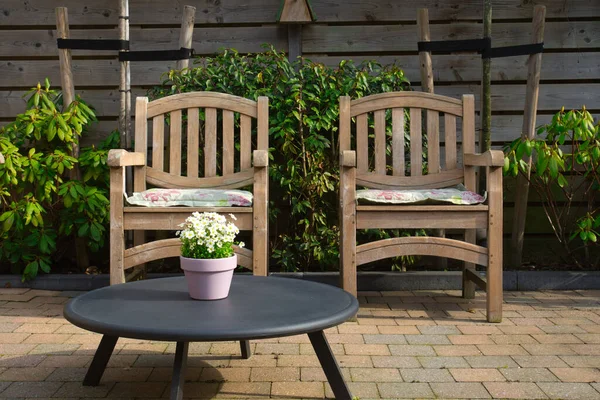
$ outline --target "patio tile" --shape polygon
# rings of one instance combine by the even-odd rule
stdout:
[[[315,367],[320,366],[319,360],[316,355],[279,355],[276,360],[276,365],[279,367]],[[339,358],[338,361],[339,364]]]
[[[15,332],[18,328],[22,326],[22,324],[10,322],[6,322],[0,321],[0,332],[5,333]]]
[[[34,347],[28,354],[35,354],[58,355],[67,355],[71,354],[77,350],[81,346],[76,344],[57,344],[50,343],[46,344],[40,344]]]
[[[482,354],[478,347],[474,345],[437,345],[433,347],[438,356],[473,356]]]
[[[489,344],[494,344],[493,340],[491,339],[491,335],[477,334],[466,334],[464,335],[448,335],[448,338],[453,345],[468,345]]]
[[[285,357],[288,355],[266,355],[254,354],[248,359],[243,359],[240,357],[229,360],[221,360],[221,362],[226,362],[228,366],[235,367],[273,367],[277,366],[278,357]]]
[[[347,384],[349,389],[353,396],[357,397],[361,399],[380,399],[378,388],[376,383],[360,382],[348,382]],[[325,385],[325,396],[328,398],[334,398],[333,392],[327,382]]]
[[[502,381],[506,380],[502,374],[496,369],[492,368],[453,368],[449,370],[455,380],[459,382],[481,382]]]
[[[160,398],[163,392],[168,385],[166,382],[116,382],[108,394],[108,398],[121,397],[137,397]],[[85,389],[90,387],[81,387]]]
[[[482,335],[501,334],[500,329],[495,326],[487,325],[472,326],[470,325],[456,326],[464,335]]]
[[[381,398],[390,399],[434,398],[435,396],[429,385],[426,383],[379,383],[378,386]]]
[[[447,337],[448,336],[442,335],[406,335],[406,339],[410,345],[421,345],[426,344],[424,345],[445,344],[450,344],[450,342]]]
[[[450,373],[445,369],[400,369],[400,373],[402,378],[405,382],[454,382],[454,379]]]
[[[600,368],[600,357],[596,356],[590,356],[579,355],[575,356],[561,356],[562,360],[567,363],[571,367],[589,367]]]
[[[0,381],[28,381],[32,382],[37,381],[43,381],[55,370],[54,368],[32,367],[14,367],[8,369],[0,374]]]
[[[460,334],[460,331],[454,326],[448,326],[436,325],[430,326],[427,325],[423,326],[419,326],[418,329],[422,335],[441,335],[456,334]]]
[[[12,344],[16,344],[21,343],[28,337],[31,335],[28,333],[19,333],[13,332],[15,333],[0,333],[0,343]]]
[[[518,366],[512,358],[508,356],[466,356],[465,359],[470,366],[474,368],[517,368]]]
[[[600,371],[595,368],[550,368],[550,371],[554,374],[563,382],[600,382]]]
[[[526,351],[532,355],[571,355],[576,354],[574,350],[566,345],[558,344],[524,344],[523,347]]]
[[[422,345],[390,345],[389,350],[392,355],[405,356],[434,356],[435,352],[432,346]]]
[[[119,382],[142,382],[146,381],[152,372],[152,368],[146,367],[136,367],[134,368],[106,368],[106,369],[102,377],[102,382],[110,382],[114,381]]]
[[[495,356],[510,355],[508,356],[517,355],[527,355],[528,353],[519,345],[501,345],[477,345],[482,354],[488,356]]]
[[[379,333],[384,334],[406,334],[404,335],[413,334],[420,334],[420,332],[416,326],[405,325],[399,326],[389,326],[377,326]]]
[[[407,341],[404,335],[390,334],[378,334],[374,335],[370,334],[364,334],[364,343],[371,344],[407,344]]]
[[[391,345],[389,349],[386,344],[344,344],[345,353],[349,355],[390,355]],[[396,346],[401,346],[400,344]]]
[[[291,344],[269,343],[257,343],[253,354],[263,355],[276,354],[300,354],[300,344]],[[213,347],[211,347],[211,354],[237,354],[239,351],[239,345],[237,345],[235,353],[231,351],[224,351],[217,353],[213,353],[213,348],[215,348],[216,344],[213,344]]]
[[[300,368],[296,367],[255,367],[251,369],[250,381],[255,382],[291,382],[300,380]]]
[[[62,382],[13,382],[8,388],[1,393],[1,396],[5,398],[32,397],[44,397],[53,396],[58,390],[63,384]]]
[[[573,344],[569,345],[569,347],[578,354],[581,355],[600,355],[600,345],[590,344]]]
[[[586,331],[579,326],[575,325],[549,325],[547,326],[539,326],[540,329],[547,334],[566,334],[585,333]]]
[[[153,368],[152,367],[152,371],[147,381],[167,382],[171,382],[172,378],[173,368],[171,367],[157,367]],[[203,370],[214,371],[219,371],[213,368],[191,367],[186,367],[185,382],[195,382],[199,380],[200,375]],[[219,381],[216,378],[215,381]]]
[[[8,344],[0,343],[0,354],[5,355],[12,355],[12,354],[16,355],[23,354],[23,355],[28,353],[37,346],[33,344]]]
[[[46,381],[71,382],[82,382],[87,372],[87,368],[79,367],[81,368],[71,367],[65,367],[61,368],[53,368],[53,372],[46,378]]]
[[[532,383],[508,382],[487,382],[483,384],[493,398],[514,399],[546,399],[547,397],[536,384]]]
[[[416,357],[412,356],[371,356],[374,368],[421,368],[421,365]]]
[[[0,358],[0,367],[33,367],[38,365],[47,357],[43,355],[6,355],[1,357]]]
[[[576,400],[591,400],[600,398],[600,393],[587,383],[577,383],[541,382],[537,384],[546,394],[550,399],[562,399],[567,400],[571,399]]]
[[[556,356],[552,355],[553,356],[514,356],[513,359],[522,367],[528,368],[535,367],[567,367],[567,364],[560,358]]]
[[[579,334],[580,333],[573,335],[584,343],[589,344],[596,344],[600,343],[600,335],[599,333],[595,333]]]
[[[380,332],[377,326],[369,325],[347,324],[343,324],[337,327],[340,334],[345,334],[347,333],[352,334],[376,334]]]
[[[320,382],[273,382],[271,389],[271,396],[274,397],[296,397],[309,398],[314,397],[319,398],[323,398],[325,393],[324,387],[324,383]]]
[[[431,383],[430,385],[436,396],[442,398],[465,399],[490,398],[491,396],[481,383],[455,383],[446,382],[442,383]]]
[[[184,385],[184,396],[196,397],[204,399],[210,398],[214,398],[218,392],[220,385],[219,383],[197,382],[186,382]],[[169,394],[170,386],[167,384],[167,388],[164,393],[162,398],[168,398]]]
[[[558,381],[558,378],[547,369],[545,368],[507,368],[505,369],[499,369],[500,373],[509,381],[522,382],[535,382],[554,381]]]
[[[520,335],[539,334],[543,333],[543,327],[531,326],[499,326],[499,329],[506,335]]]
[[[346,355],[336,355],[336,359],[340,367],[372,367],[373,363],[370,357],[378,357],[380,356]]]
[[[64,343],[68,338],[72,336],[72,334],[43,333],[33,333],[26,338],[23,343],[30,344],[48,344],[46,343],[55,344],[60,344]]]
[[[350,374],[353,382],[402,382],[402,378],[400,374],[398,369],[392,368],[350,368]]]
[[[531,343],[535,344],[538,343],[531,335],[525,334],[506,334],[502,335],[491,335],[490,339],[495,343],[499,345],[512,345],[527,344]]]
[[[534,334],[536,335],[532,335],[539,343],[546,344],[565,344],[580,343],[584,343],[582,340],[571,334],[547,334],[543,335],[539,334]]]
[[[467,368],[469,366],[463,357],[449,357],[437,356],[435,357],[419,356],[418,359],[424,368]]]

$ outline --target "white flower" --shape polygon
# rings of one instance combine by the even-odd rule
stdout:
[[[193,250],[199,247],[203,248],[210,253],[214,253],[218,249],[234,243],[235,237],[240,231],[233,222],[228,222],[225,216],[215,213],[204,213],[195,212],[178,226],[184,228],[176,233],[184,245]],[[230,214],[233,220],[237,220],[234,215]]]

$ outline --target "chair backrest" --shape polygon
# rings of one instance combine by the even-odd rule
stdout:
[[[134,168],[134,191],[143,191],[146,187],[146,182],[158,187],[171,188],[238,188],[253,184],[253,174],[251,158],[253,150],[268,150],[268,97],[260,97],[255,101],[232,95],[214,92],[190,92],[166,97],[149,102],[147,97],[138,97],[136,101],[135,132],[135,151],[146,155],[147,166]],[[182,153],[183,143],[187,143],[187,151]],[[147,146],[150,139],[151,146]]]
[[[468,190],[475,190],[475,175],[473,170],[464,171],[457,156],[457,118],[462,119],[462,153],[471,153],[475,152],[474,99],[472,95],[464,95],[461,100],[438,95],[420,92],[391,92],[369,96],[354,100],[347,96],[340,97],[340,151],[355,149],[357,169],[356,176],[357,185],[371,188],[386,189],[416,189],[449,187],[463,182]],[[423,113],[425,117],[427,151],[423,152]],[[410,156],[405,158],[405,135],[410,138]],[[423,157],[426,153],[426,175],[423,174]],[[356,118],[355,129],[352,129],[352,118]],[[444,127],[442,137],[440,134],[440,126]],[[391,122],[391,126],[387,126],[386,120]],[[369,131],[372,120],[373,131]],[[406,170],[411,170],[407,177]],[[443,157],[440,151],[443,146]]]

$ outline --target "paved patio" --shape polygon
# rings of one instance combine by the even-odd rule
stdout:
[[[504,320],[501,324],[485,324],[483,294],[474,301],[461,300],[459,291],[415,291],[411,292],[360,292],[361,309],[357,320],[326,331],[328,338],[354,395],[362,399],[423,398],[600,399],[600,291],[506,292]],[[120,339],[99,387],[82,387],[81,382],[101,336],[75,328],[61,317],[63,304],[78,293],[17,289],[0,289],[0,399],[58,398],[70,400],[91,398],[132,399],[167,398],[175,345],[170,343]],[[188,398],[307,399],[333,397],[307,337],[297,336],[279,339],[252,342],[253,358],[240,360],[238,343],[196,343],[190,346],[189,367],[185,391]]]

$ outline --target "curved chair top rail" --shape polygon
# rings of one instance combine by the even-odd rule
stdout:
[[[439,111],[457,116],[463,116],[463,101],[445,96],[421,92],[412,92],[390,92],[368,96],[350,101],[350,116],[352,117],[378,110],[394,108],[420,108]],[[464,97],[473,95],[464,95]]]
[[[147,106],[147,118],[150,118],[173,111],[189,108],[215,108],[228,110],[246,115],[255,118],[257,117],[257,102],[252,100],[229,94],[208,91],[206,92],[191,92],[172,95],[149,102]]]

